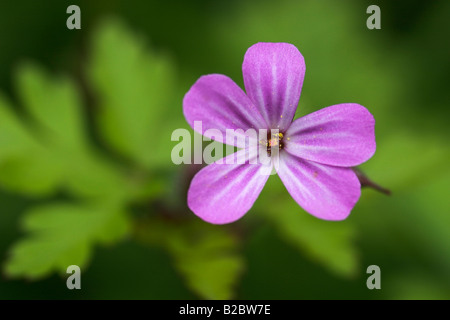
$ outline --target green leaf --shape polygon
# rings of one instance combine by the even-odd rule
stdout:
[[[85,141],[82,113],[82,107],[79,95],[74,83],[67,78],[63,77],[57,77],[48,75],[44,70],[33,64],[23,64],[18,70],[16,79],[18,92],[24,105],[36,121],[43,127],[46,138],[53,142],[57,142],[60,148],[66,148],[70,149],[84,147]]]
[[[84,153],[75,154],[70,158],[64,158],[67,168],[65,186],[71,193],[81,197],[94,198],[101,198],[126,200],[129,189],[124,176],[121,173],[118,167],[107,158],[94,151],[87,151]]]
[[[100,107],[98,118],[101,131],[105,139],[118,151],[136,162],[142,166],[147,167],[160,163],[168,162],[167,153],[163,154],[154,151],[165,145],[169,145],[171,130],[166,130],[173,115],[169,108],[175,94],[174,81],[174,72],[170,61],[165,56],[155,54],[146,44],[143,38],[134,35],[121,24],[113,20],[109,20],[100,26],[93,38],[92,45],[92,58],[89,66],[88,75],[97,96]]]
[[[287,194],[279,179],[270,179],[266,189],[261,197],[265,199],[263,206],[259,209],[276,227],[281,237],[296,247],[304,254],[311,259],[322,265],[334,273],[341,276],[351,276],[357,272],[359,267],[359,262],[356,247],[353,242],[355,234],[353,225],[348,221],[334,222],[317,219],[306,212]]]
[[[448,159],[450,155],[450,150],[447,141],[428,135],[425,133],[418,135],[406,131],[398,130],[391,135],[386,139],[382,140],[377,143],[377,151],[371,160],[361,166],[370,177],[382,185],[392,190],[394,195],[397,190],[412,188],[438,174],[444,169],[448,167]]]
[[[55,155],[38,143],[31,133],[21,122],[18,118],[12,111],[12,107],[4,97],[0,96],[0,185],[3,187],[13,191],[36,195],[42,195],[52,193],[60,182],[62,178],[62,165],[55,157]]]
[[[23,222],[24,229],[29,234],[26,238],[18,242],[12,249],[11,255],[5,266],[5,272],[12,277],[25,277],[31,279],[41,278],[53,271],[64,273],[69,265],[77,265],[83,268],[90,257],[93,245],[99,243],[106,244],[116,241],[121,238],[127,233],[129,225],[128,219],[122,210],[114,205],[104,203],[85,205],[78,205],[66,203],[54,203],[33,209],[27,213]]]
[[[9,102],[1,93],[0,95],[0,162],[12,156],[16,156],[22,154],[32,146],[32,140],[29,134],[23,126],[17,116],[13,113],[11,104]]]
[[[63,164],[50,152],[41,148],[36,148],[28,154],[23,154],[19,156],[10,158],[0,163],[0,185],[9,190],[27,194],[41,196],[53,193],[60,183],[63,178],[64,172]]]
[[[17,91],[27,109],[35,121],[34,125],[27,129],[15,115],[10,111],[10,107],[6,100],[0,98],[0,115],[4,120],[0,125],[0,146],[4,152],[0,154],[0,185],[10,190],[36,196],[51,194],[59,188],[65,187],[71,193],[81,197],[126,197],[127,187],[119,168],[93,148],[87,144],[84,129],[84,122],[80,98],[74,84],[66,78],[57,78],[46,73],[40,68],[31,64],[24,64],[18,70],[17,77]]]
[[[345,276],[350,276],[358,271],[358,258],[356,249],[353,243],[354,231],[351,225],[346,222],[338,222],[322,221],[313,217],[297,207],[297,211],[293,206],[282,206],[281,208],[268,214],[268,215],[275,224],[283,238],[298,248],[306,255],[338,275]]]
[[[238,251],[240,244],[238,238],[231,233],[228,228],[221,226],[214,226],[198,220],[188,221],[181,225],[162,220],[153,219],[145,224],[140,224],[137,232],[139,237],[148,243],[161,245],[167,249],[175,261],[175,266],[185,279],[188,286],[201,297],[207,299],[229,299],[234,297],[236,284],[244,268],[244,260]]]

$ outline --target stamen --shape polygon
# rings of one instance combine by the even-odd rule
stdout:
[[[261,140],[260,143],[261,144],[265,146],[266,146],[268,155],[270,156],[271,155],[272,147],[274,147],[279,146],[277,147],[281,150],[283,148],[283,144],[282,141],[284,136],[283,133],[279,132],[280,133],[274,133],[272,134],[268,133],[267,136],[267,140]]]

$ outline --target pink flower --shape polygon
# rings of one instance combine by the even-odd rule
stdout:
[[[349,103],[334,105],[320,110],[293,121],[300,96],[305,72],[304,58],[295,46],[287,43],[257,43],[249,48],[245,54],[242,68],[246,93],[227,76],[218,74],[202,76],[185,95],[183,102],[184,116],[193,128],[194,121],[202,121],[203,129],[218,129],[225,134],[226,129],[278,129],[281,134],[274,140],[268,139],[268,145],[279,147],[279,163],[277,173],[292,197],[304,210],[321,219],[330,220],[344,220],[348,215],[361,195],[361,184],[351,168],[366,161],[374,154],[376,147],[374,130],[375,120],[369,111],[359,104]],[[270,175],[261,173],[267,169],[264,165],[246,163],[228,164],[213,163],[199,171],[193,179],[188,192],[188,206],[198,216],[205,221],[216,224],[230,223],[239,219],[252,207]],[[239,135],[234,145],[243,149],[230,156],[242,157],[248,151],[243,144],[244,137]]]

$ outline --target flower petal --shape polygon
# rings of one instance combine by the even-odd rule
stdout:
[[[330,106],[295,120],[286,132],[284,140],[285,144],[284,149],[290,153],[301,158],[328,165],[347,167],[358,165],[368,160],[374,153],[376,148],[374,127],[375,121],[371,113],[364,107],[360,105],[350,103]]]
[[[349,168],[334,167],[312,162],[290,155],[289,153],[283,152],[280,156],[280,165],[277,173],[288,191],[297,203],[305,210],[318,218],[326,220],[344,220],[348,215],[361,195],[360,183],[354,172]]]
[[[226,142],[226,129],[230,129],[234,130],[241,129],[245,131],[250,128],[258,129],[267,127],[266,123],[257,109],[240,87],[227,76],[218,74],[211,74],[199,78],[186,94],[183,101],[183,109],[185,117],[192,128],[202,134],[209,129],[217,129],[222,133],[223,137],[217,137],[207,133],[204,135],[217,141],[224,143]],[[194,121],[202,121],[202,133],[194,125]],[[240,141],[231,144],[240,147],[245,147]],[[246,136],[242,133],[235,134],[241,139]]]
[[[198,172],[193,179],[188,190],[188,206],[194,213],[202,219],[210,223],[217,224],[223,224],[232,222],[241,218],[253,205],[264,186],[273,167],[260,164],[250,164],[248,159],[244,163],[243,159],[244,155],[248,157],[248,151],[244,149],[237,152],[226,157],[223,163],[217,162],[207,166]],[[238,159],[237,163],[231,164],[227,164],[231,158]]]
[[[286,130],[292,121],[297,108],[302,88],[305,71],[305,67],[304,58],[294,45],[286,43],[257,43],[249,48],[245,55],[242,68],[245,87],[248,96],[258,108],[271,129],[278,129],[282,131]]]

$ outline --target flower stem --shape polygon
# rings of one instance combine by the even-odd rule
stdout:
[[[355,167],[351,168],[356,174],[361,184],[361,187],[367,187],[372,188],[378,191],[387,195],[391,195],[391,191],[390,190],[379,185],[374,182],[367,177],[359,168]]]

